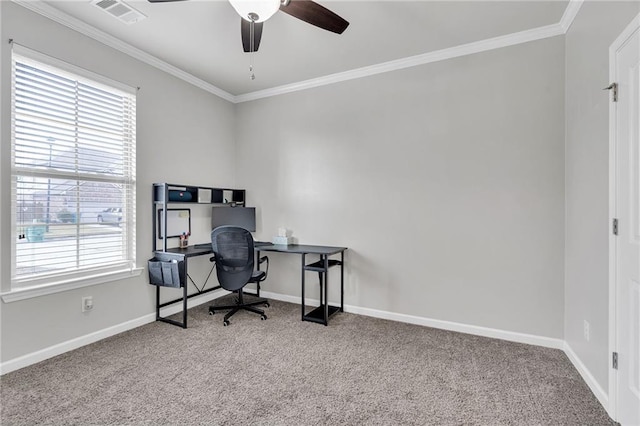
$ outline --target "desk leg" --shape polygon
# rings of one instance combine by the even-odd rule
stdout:
[[[185,282],[183,288],[183,321],[182,328],[187,328],[187,312],[188,290],[188,283],[185,277]],[[186,269],[186,258],[185,260],[185,271]]]
[[[306,257],[305,253],[302,253],[301,258],[302,259],[301,268],[302,273],[301,280],[301,320],[305,321],[304,320],[305,312],[305,257]]]
[[[160,318],[160,286],[156,286],[156,320],[157,322]]]
[[[341,254],[341,262],[340,266],[341,276],[341,304],[340,311],[344,313],[344,261],[344,251],[342,251]]]
[[[319,279],[319,295],[320,307],[323,311],[323,316],[322,320],[325,321],[322,323],[326,325],[326,310],[324,309],[326,306],[324,294],[325,294],[324,289],[324,281],[325,283],[324,277],[326,277],[326,272],[320,272],[318,273]],[[320,259],[320,261],[323,262],[323,257],[321,254]]]
[[[328,268],[329,270],[328,261],[328,255],[324,255],[322,258],[324,265],[324,274],[323,272],[324,278],[324,326],[328,326],[329,311],[328,298]]]
[[[319,281],[319,298],[318,300],[320,301],[321,305],[324,303],[323,290],[323,273],[318,273]]]

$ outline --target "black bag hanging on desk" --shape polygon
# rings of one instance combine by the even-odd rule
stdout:
[[[163,261],[154,257],[148,261],[149,278],[150,284],[155,285],[178,288],[182,286],[181,275],[182,277],[181,269],[184,270],[184,262],[175,260],[167,261]]]

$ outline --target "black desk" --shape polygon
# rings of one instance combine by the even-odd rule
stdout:
[[[165,251],[157,251],[153,254],[155,258],[162,261],[170,261],[175,260],[179,262],[184,262],[184,277],[181,277],[181,285],[183,292],[182,297],[160,304],[160,290],[161,286],[156,285],[156,320],[165,322],[185,328],[187,328],[187,300],[192,297],[198,296],[222,288],[218,285],[207,289],[204,289],[213,270],[213,266],[201,288],[198,287],[188,274],[188,258],[213,254],[211,244],[208,245],[203,245],[189,246],[185,248],[170,248]],[[180,300],[183,304],[183,318],[182,322],[176,321],[166,318],[160,316],[160,308],[179,302]],[[192,294],[188,294],[188,284],[187,279],[191,280],[196,288],[197,292]]]
[[[344,312],[344,307],[343,303],[344,295],[344,272],[343,268],[345,247],[338,247],[307,245],[264,245],[256,245],[255,250],[259,259],[261,251],[296,254],[300,254],[302,262],[301,265],[302,276],[301,281],[301,316],[303,321],[309,321],[327,325],[330,317],[337,312]],[[306,314],[305,299],[305,275],[306,271],[318,272],[320,287],[320,305]],[[341,282],[340,306],[329,306],[328,301],[328,269],[334,266],[340,266]],[[308,265],[306,263],[306,256],[309,254],[320,256],[320,260]],[[329,257],[340,253],[340,260],[334,259],[329,259]]]
[[[345,247],[338,247],[307,245],[277,245],[261,242],[256,242],[255,251],[259,260],[261,251],[300,254],[302,262],[301,295],[302,293],[301,304],[302,320],[328,325],[329,318],[337,312],[343,312],[344,286],[344,272],[343,268]],[[187,299],[197,296],[222,288],[220,285],[205,289],[207,283],[213,270],[213,266],[200,289],[188,274],[188,259],[194,257],[213,254],[212,249],[210,245],[201,244],[184,248],[170,248],[165,251],[156,251],[153,256],[159,260],[184,262],[184,279],[181,278],[181,285],[183,292],[182,297],[160,304],[160,286],[156,286],[156,320],[187,328]],[[305,271],[318,272],[320,288],[320,306],[306,313],[305,296]],[[340,266],[341,283],[340,307],[328,305],[328,269],[334,266]],[[173,320],[160,316],[160,308],[182,301],[182,322]],[[319,255],[321,260],[307,265],[306,258],[307,254]],[[188,294],[188,284],[187,280],[191,280],[196,288],[196,293]],[[340,253],[340,260],[328,258]],[[259,296],[260,288],[258,283],[256,295]],[[258,270],[261,266],[256,262]]]

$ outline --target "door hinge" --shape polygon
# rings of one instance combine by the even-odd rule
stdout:
[[[617,236],[618,234],[618,219],[616,218],[614,218],[612,222],[612,230],[613,234]]]
[[[614,82],[615,83],[612,83],[608,86],[603,89],[604,90],[612,90],[613,92],[613,102],[617,102],[618,100],[618,84]]]
[[[612,357],[612,365],[613,369],[618,369],[618,354],[617,352],[613,352]]]

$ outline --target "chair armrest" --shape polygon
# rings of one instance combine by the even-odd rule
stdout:
[[[263,256],[259,259],[258,263],[261,264],[265,262],[266,262],[265,276],[264,279],[266,280],[268,274],[269,266],[269,259],[267,256]]]

